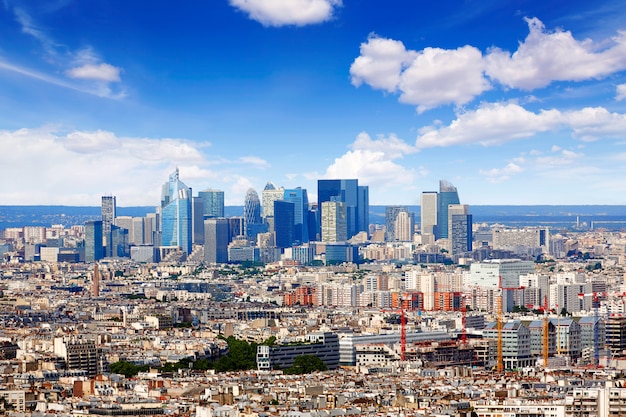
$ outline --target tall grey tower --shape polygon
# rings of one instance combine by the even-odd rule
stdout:
[[[105,256],[112,256],[111,233],[111,227],[114,223],[116,216],[116,196],[102,196],[101,201],[102,232],[103,241],[102,243],[105,248]]]

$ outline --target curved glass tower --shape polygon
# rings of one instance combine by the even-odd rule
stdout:
[[[187,254],[191,253],[192,247],[192,190],[180,181],[178,168],[169,176],[169,180],[162,186],[161,211],[161,223],[162,245],[167,246],[179,246]]]

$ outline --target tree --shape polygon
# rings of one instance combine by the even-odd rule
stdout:
[[[292,366],[282,371],[286,374],[307,374],[316,371],[325,371],[328,369],[326,364],[318,357],[314,355],[302,355],[295,358]]]
[[[139,366],[127,361],[121,360],[110,365],[110,369],[112,373],[124,375],[126,378],[130,378],[136,375],[140,372],[144,372],[149,370],[149,365],[143,365]]]

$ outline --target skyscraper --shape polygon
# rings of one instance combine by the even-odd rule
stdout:
[[[291,247],[294,242],[294,237],[296,228],[294,223],[296,208],[296,204],[288,201],[276,200],[274,203],[274,211],[275,245],[280,248],[284,248]]]
[[[440,188],[438,196],[437,225],[437,232],[436,239],[448,238],[449,229],[448,228],[448,206],[452,204],[460,204],[460,203],[456,187],[447,181],[443,180],[440,180]]]
[[[228,218],[209,218],[204,221],[204,230],[205,234],[204,241],[204,261],[211,263],[224,263],[228,262],[228,245],[230,240],[229,229],[230,227]]]
[[[327,201],[322,203],[321,210],[321,241],[329,243],[348,241],[346,204],[339,201]]]
[[[438,219],[438,195],[436,191],[426,191],[421,193],[421,222],[420,226],[422,235],[434,235]]]
[[[309,206],[307,190],[299,187],[295,189],[288,189],[284,190],[284,195],[283,200],[294,204],[294,241],[305,243],[310,240],[308,232],[308,214]]]
[[[204,222],[205,214],[204,199],[199,196],[195,197],[192,197],[192,242],[195,244],[204,244]]]
[[[220,190],[212,189],[207,189],[198,193],[198,197],[202,198],[204,209],[203,213],[204,217],[224,217],[224,192]]]
[[[268,181],[265,186],[264,190],[262,192],[262,200],[261,217],[264,219],[274,216],[274,201],[278,200],[282,200],[284,196],[284,187],[277,188],[271,181]]]
[[[471,251],[472,249],[472,217],[469,213],[469,206],[464,204],[452,204],[448,206],[449,215],[448,226],[448,234],[450,253],[455,255]]]
[[[103,231],[103,221],[99,220],[95,221],[87,221],[85,224],[85,262],[93,262],[103,258],[104,255],[102,229]]]
[[[245,236],[252,241],[256,241],[257,233],[265,232],[266,228],[262,221],[261,214],[261,207],[260,200],[257,193],[254,189],[250,188],[246,194],[244,204],[244,220]]]
[[[396,224],[396,220],[399,213],[404,212],[408,214],[408,207],[404,206],[387,206],[385,210],[385,222],[386,226],[385,235],[385,241],[391,242],[399,239],[395,236]]]
[[[111,246],[110,242],[111,236],[111,226],[114,222],[116,215],[116,196],[102,196],[101,201],[102,232],[103,236],[103,245],[105,248],[106,253],[104,254],[107,256],[111,256]]]
[[[368,187],[358,187],[358,179],[330,179],[326,180],[318,180],[318,208],[321,212],[322,203],[332,201],[336,201],[344,203],[344,207],[346,214],[347,234],[349,239],[361,230],[367,231],[368,227],[365,223],[369,220],[364,218],[370,209],[364,205],[369,205]]]
[[[166,246],[177,246],[181,248],[183,252],[187,254],[191,253],[192,247],[192,190],[183,183],[179,178],[179,172],[177,168],[169,177],[169,180],[162,186],[161,211],[161,245]]]
[[[398,214],[394,223],[394,239],[397,241],[403,241],[407,242],[413,240],[414,218],[413,213],[409,213],[408,211],[400,211]]]

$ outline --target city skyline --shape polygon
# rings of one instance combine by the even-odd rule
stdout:
[[[371,205],[419,205],[422,191],[436,191],[439,179],[448,180],[461,190],[463,204],[626,204],[626,23],[626,3],[608,0],[591,3],[578,0],[559,6],[536,0],[512,2],[450,2],[419,5],[408,0],[374,1],[357,4],[348,0],[293,0],[289,2],[224,0],[170,7],[158,2],[148,9],[135,4],[87,3],[65,0],[44,4],[5,0],[0,9],[0,140],[3,147],[0,162],[11,175],[0,193],[4,205],[48,204],[98,206],[102,195],[114,195],[123,206],[156,206],[163,178],[178,167],[185,184],[197,192],[207,189],[223,190],[226,206],[242,205],[248,188],[261,193],[268,180],[285,189],[307,188],[309,201],[316,201],[317,179],[355,178],[368,188]]]

